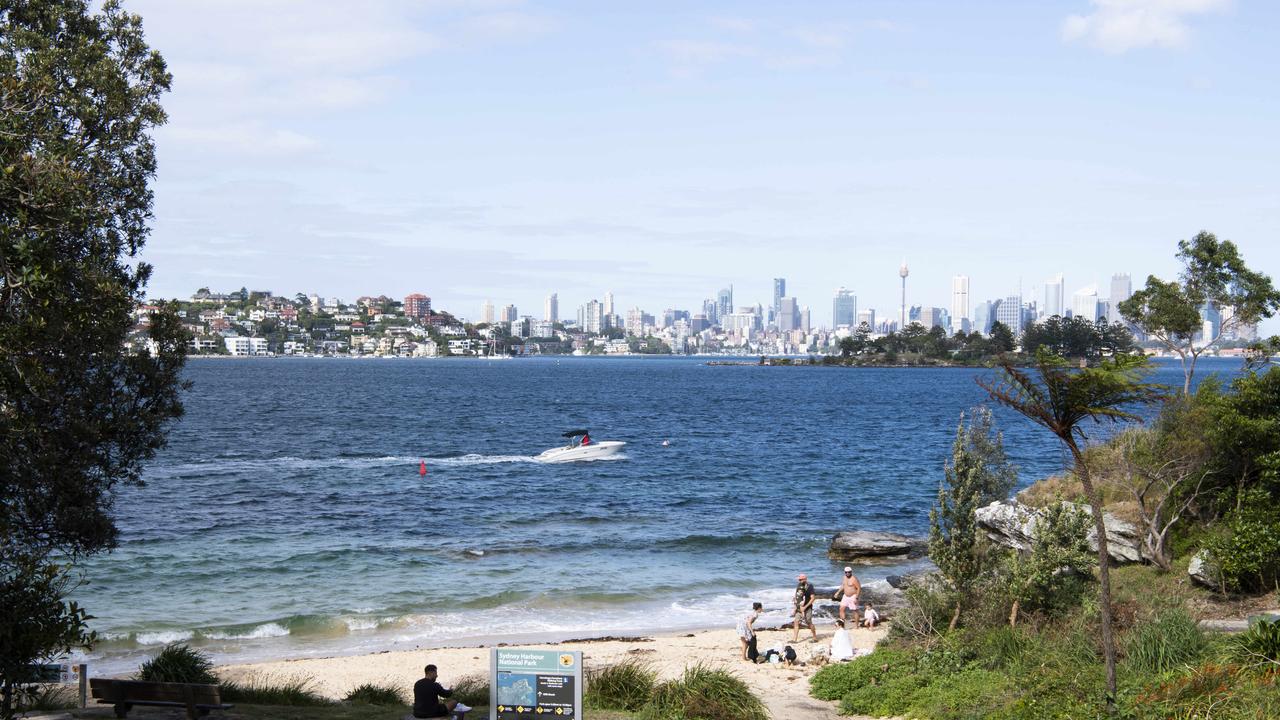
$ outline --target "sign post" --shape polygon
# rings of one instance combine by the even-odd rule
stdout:
[[[581,718],[583,686],[583,660],[581,652],[511,648],[493,648],[491,653],[490,696],[490,720],[558,720],[562,718]]]

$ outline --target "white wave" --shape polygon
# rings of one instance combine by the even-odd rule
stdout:
[[[158,631],[156,632],[147,632],[137,633],[133,638],[136,643],[143,645],[166,645],[171,643],[188,641],[194,637],[192,631]]]
[[[270,638],[287,636],[291,633],[287,628],[277,623],[266,623],[254,627],[247,632],[215,631],[205,633],[205,638],[216,640],[237,640]]]
[[[448,458],[425,459],[429,469],[432,465],[461,466],[510,463],[536,462],[536,457],[525,455],[483,455],[474,453],[461,456]]]
[[[342,619],[350,632],[373,630],[378,628],[379,623],[376,619],[368,618],[362,618],[348,617]]]

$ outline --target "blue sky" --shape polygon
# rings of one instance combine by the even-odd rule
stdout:
[[[174,74],[169,124],[157,132],[160,162],[154,231],[144,257],[156,265],[152,296],[185,296],[199,286],[314,292],[350,300],[362,294],[427,292],[437,306],[474,318],[485,299],[538,316],[546,293],[558,292],[563,315],[611,289],[620,308],[691,308],[733,282],[738,304],[768,302],[775,275],[825,324],[837,285],[855,290],[861,307],[890,312],[897,304],[899,262],[910,263],[909,302],[947,306],[952,274],[969,274],[975,301],[1039,289],[1048,276],[1065,273],[1068,294],[1118,272],[1172,276],[1176,241],[1207,228],[1239,244],[1249,264],[1280,279],[1280,95],[1278,86],[1280,4],[1249,0],[1067,0],[1056,2],[748,2],[330,1],[130,0]]]

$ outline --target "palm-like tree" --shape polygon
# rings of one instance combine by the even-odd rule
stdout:
[[[1083,453],[1086,437],[1082,426],[1086,420],[1115,422],[1141,420],[1132,411],[1135,405],[1153,402],[1164,396],[1164,386],[1142,382],[1148,368],[1145,356],[1121,355],[1090,368],[1072,369],[1062,357],[1041,350],[1031,371],[1016,367],[1007,357],[998,362],[999,375],[991,380],[979,378],[978,382],[994,400],[1013,409],[1053,433],[1071,452],[1075,474],[1080,480],[1091,508],[1097,538],[1103,642],[1107,681],[1107,709],[1113,712],[1116,693],[1116,648],[1113,633],[1108,547],[1100,495],[1092,480]]]

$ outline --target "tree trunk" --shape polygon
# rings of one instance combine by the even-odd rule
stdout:
[[[1009,618],[1009,623],[1011,628],[1016,627],[1019,612],[1020,602],[1019,600],[1015,599],[1012,606]]]
[[[1112,606],[1109,573],[1109,553],[1104,521],[1101,497],[1093,483],[1081,452],[1074,437],[1068,436],[1064,440],[1072,453],[1076,468],[1091,508],[1097,537],[1100,586],[1100,608],[1102,624],[1102,636],[1107,683],[1106,706],[1109,715],[1114,715],[1117,689],[1116,672],[1116,648],[1112,624]]]
[[[954,612],[948,627],[948,631],[952,631],[956,628],[961,612],[961,604],[959,600],[957,600]]]

